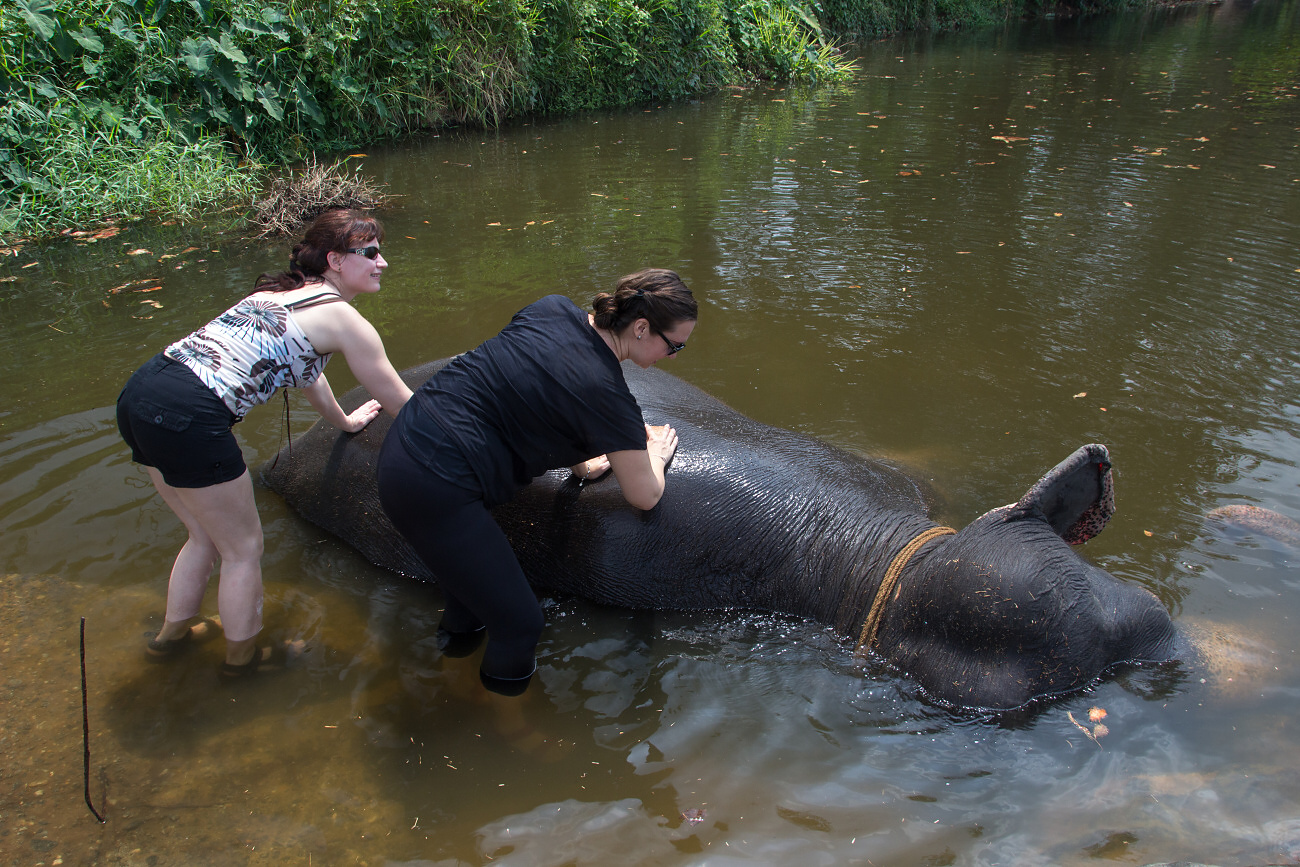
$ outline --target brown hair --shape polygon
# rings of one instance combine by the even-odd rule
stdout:
[[[383,227],[379,220],[359,210],[335,208],[325,212],[312,221],[305,231],[302,241],[293,247],[288,270],[283,272],[267,272],[258,277],[253,291],[288,291],[302,287],[308,278],[320,279],[329,268],[327,256],[329,252],[344,253],[371,240],[382,242],[384,235]]]
[[[638,318],[645,318],[654,329],[662,332],[683,321],[696,321],[698,317],[698,305],[689,289],[675,272],[666,269],[648,268],[620,278],[613,294],[605,292],[599,293],[592,302],[595,327],[612,332],[619,332]]]

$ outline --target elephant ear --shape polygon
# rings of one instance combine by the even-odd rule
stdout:
[[[1102,444],[1091,444],[1082,447],[1047,473],[1016,503],[1009,508],[1005,520],[1014,520],[1030,516],[1041,516],[1068,544],[1075,545],[1088,541],[1103,529],[1115,511],[1113,480],[1108,450]]]

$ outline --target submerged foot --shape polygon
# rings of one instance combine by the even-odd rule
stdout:
[[[190,625],[173,638],[160,638],[161,633],[147,633],[146,653],[151,659],[160,660],[168,658],[187,645],[202,643],[216,637],[222,633],[219,619],[205,617]]]
[[[297,640],[259,647],[254,647],[248,658],[241,662],[232,661],[228,659],[221,664],[220,673],[224,679],[235,680],[247,678],[262,672],[283,670],[287,665],[305,652],[305,642]]]

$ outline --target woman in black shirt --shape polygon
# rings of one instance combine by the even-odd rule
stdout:
[[[643,369],[682,350],[696,323],[697,305],[689,290],[674,271],[646,269],[621,278],[614,293],[599,293],[589,314],[557,294],[523,308],[497,336],[453,360],[414,393],[387,435],[378,464],[378,492],[387,515],[436,577],[448,600],[439,628],[439,645],[447,656],[468,656],[487,632],[488,642],[479,672],[486,688],[505,695],[522,694],[535,670],[534,652],[543,624],[542,612],[504,535],[489,512],[548,469],[569,465],[579,478],[594,478],[612,469],[629,504],[651,510],[663,495],[665,467],[677,448],[677,435],[671,427],[650,428],[625,382],[619,363],[629,359]]]

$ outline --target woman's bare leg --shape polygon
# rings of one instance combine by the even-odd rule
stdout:
[[[260,561],[263,550],[263,537],[248,470],[235,480],[201,488],[178,488],[167,485],[156,470],[150,467],[150,475],[163,498],[187,527],[190,537],[178,555],[169,584],[167,618],[158,639],[173,639],[185,631],[188,620],[197,614],[214,561],[220,559],[218,607],[227,641],[226,662],[235,665],[245,664],[254,656],[256,638],[262,627],[262,585]]]
[[[219,558],[217,549],[196,518],[189,513],[174,488],[167,484],[155,468],[147,467],[154,485],[166,503],[187,528],[189,537],[176,558],[170,576],[164,625],[155,638],[159,641],[177,640],[190,626],[190,621],[199,614],[202,599],[205,594],[210,575]]]

